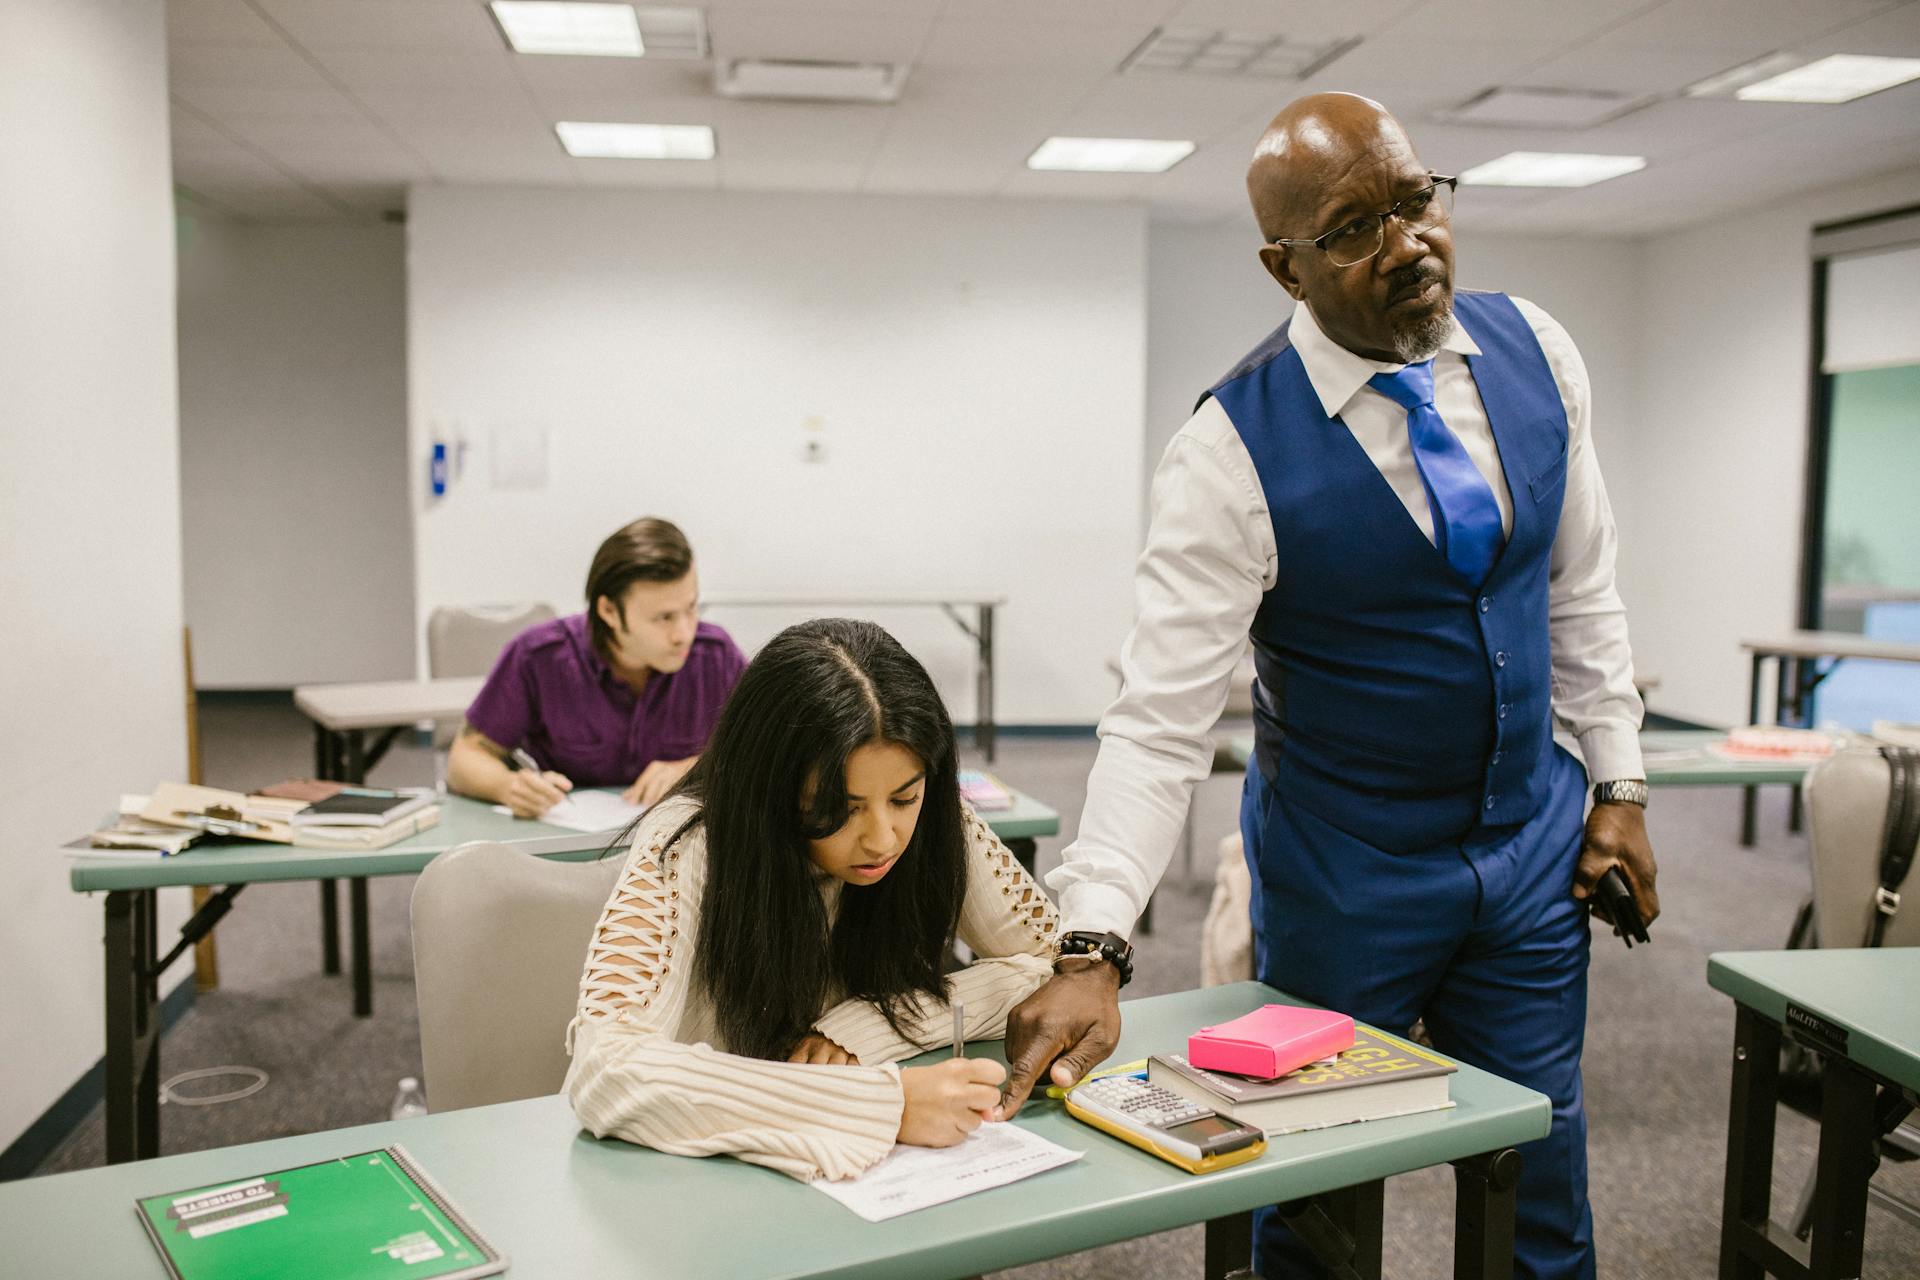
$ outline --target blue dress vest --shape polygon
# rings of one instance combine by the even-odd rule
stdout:
[[[1208,392],[1225,410],[1253,460],[1272,518],[1278,557],[1278,580],[1263,598],[1252,628],[1257,674],[1255,717],[1257,767],[1287,801],[1380,850],[1406,852],[1466,839],[1476,828],[1518,826],[1540,809],[1551,783],[1551,681],[1548,618],[1549,564],[1565,487],[1568,429],[1558,386],[1530,325],[1504,294],[1459,291],[1453,311],[1483,353],[1468,358],[1513,500],[1513,528],[1489,578],[1477,588],[1459,577],[1422,531],[1344,423],[1325,414],[1284,324]]]

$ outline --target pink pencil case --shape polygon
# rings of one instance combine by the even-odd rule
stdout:
[[[1202,1028],[1189,1036],[1187,1058],[1196,1067],[1265,1079],[1277,1078],[1306,1064],[1341,1053],[1355,1044],[1354,1022],[1350,1016],[1331,1011],[1270,1003],[1255,1011],[1226,1023]]]

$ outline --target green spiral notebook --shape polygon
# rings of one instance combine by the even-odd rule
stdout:
[[[401,1146],[393,1146],[242,1180],[140,1198],[136,1203],[141,1220],[175,1280],[382,1280],[406,1276],[414,1280],[462,1280],[499,1274],[507,1261],[473,1228]]]

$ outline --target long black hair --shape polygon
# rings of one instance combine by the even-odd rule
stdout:
[[[821,618],[787,628],[756,654],[726,702],[705,752],[676,790],[699,800],[709,859],[693,972],[713,1000],[719,1030],[728,1048],[754,1057],[782,1059],[809,1030],[835,987],[872,1004],[895,1029],[928,998],[945,999],[944,963],[951,948],[967,883],[966,851],[951,719],[923,666],[885,630],[869,622]],[[871,886],[844,886],[831,926],[807,843],[838,831],[850,816],[844,769],[857,748],[873,743],[898,743],[925,765],[922,808],[911,840],[891,873]]]

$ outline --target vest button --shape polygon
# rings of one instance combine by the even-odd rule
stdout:
[[[1491,597],[1484,596],[1479,599],[1478,603],[1479,611],[1483,614],[1488,613],[1492,604]]]
[[[1495,751],[1491,757],[1490,763],[1497,766],[1501,761],[1503,757],[1503,752]]]
[[[1498,651],[1495,656],[1495,662],[1497,667],[1505,667],[1508,657],[1506,651]]]
[[[1498,709],[1498,717],[1502,719],[1506,718],[1511,704],[1501,703]]]
[[[1485,804],[1485,809],[1490,810],[1495,806],[1496,800],[1496,795],[1490,794],[1486,797]]]

